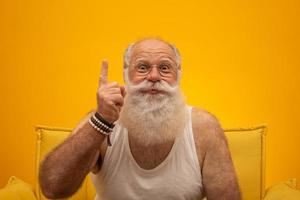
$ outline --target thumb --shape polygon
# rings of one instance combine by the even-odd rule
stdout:
[[[124,98],[126,94],[126,90],[124,86],[120,86],[121,94]]]

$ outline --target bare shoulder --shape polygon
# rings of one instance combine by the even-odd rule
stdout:
[[[193,107],[192,112],[193,122],[195,122],[200,125],[201,124],[209,122],[212,124],[214,124],[218,123],[218,120],[213,114],[206,110],[202,108]]]
[[[219,121],[216,116],[206,110],[205,110],[201,108],[196,108],[194,107],[192,111],[192,122],[194,133],[194,135],[201,135],[209,137],[222,137],[223,134],[222,133],[223,131]]]
[[[193,134],[195,142],[196,149],[199,161],[199,163],[202,169],[203,160],[208,149],[215,145],[221,141],[226,142],[225,139],[224,133],[219,121],[216,116],[204,109],[200,108],[196,108],[194,107],[192,111],[192,122]]]

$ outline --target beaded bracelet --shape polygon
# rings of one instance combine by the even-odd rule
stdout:
[[[95,117],[94,115],[93,117],[92,115],[91,120],[97,127],[101,127],[102,130],[106,132],[112,132],[112,129],[107,126],[96,118]]]
[[[102,122],[107,126],[112,129],[113,127],[114,129],[114,124],[112,123],[107,122],[98,112],[95,112],[95,116],[94,114],[95,118],[96,118],[100,121]]]
[[[107,140],[108,146],[110,146],[112,145],[110,139],[110,134],[113,130],[114,124],[111,124],[106,121],[102,118],[102,116],[100,120],[97,116],[96,118],[97,111],[89,120],[89,123],[95,130],[104,135],[107,136]]]

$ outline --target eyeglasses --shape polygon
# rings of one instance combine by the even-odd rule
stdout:
[[[146,63],[138,63],[134,66],[134,70],[139,74],[143,76],[145,76],[149,74],[152,70],[154,66],[156,67],[160,75],[164,77],[171,77],[175,75],[176,73],[177,67],[174,65],[170,63],[161,63],[157,65],[153,65]]]

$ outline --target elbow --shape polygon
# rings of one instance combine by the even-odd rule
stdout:
[[[64,198],[66,197],[61,197],[61,195],[57,192],[51,189],[41,187],[42,194],[48,199],[55,199]]]
[[[50,199],[61,199],[71,197],[75,192],[69,190],[63,186],[56,184],[44,184],[40,182],[40,186],[42,194],[47,198]]]
[[[47,175],[40,172],[39,177],[39,185],[42,193],[46,198],[51,199],[58,199],[67,198],[73,195],[76,191],[73,191],[69,186],[62,182],[57,179],[58,178],[52,177],[51,179],[51,175]]]
[[[69,197],[73,195],[71,194],[69,194],[64,191],[63,192],[61,191],[57,191],[50,189],[42,189],[42,194],[48,199],[64,199]]]

